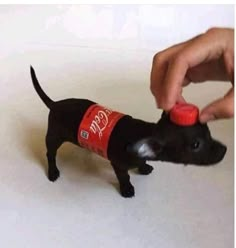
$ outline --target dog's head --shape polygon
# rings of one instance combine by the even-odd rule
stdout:
[[[226,146],[217,141],[212,138],[207,124],[202,124],[198,122],[191,126],[185,126],[185,127],[177,125],[170,121],[169,115],[163,112],[162,117],[156,125],[156,127],[152,136],[145,139],[139,141],[132,147],[137,156],[144,159],[149,160],[156,160],[167,161],[175,163],[191,164],[198,165],[211,165],[217,163],[223,159],[227,149]]]

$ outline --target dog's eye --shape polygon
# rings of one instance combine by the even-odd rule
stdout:
[[[191,144],[191,149],[193,150],[197,150],[200,146],[200,141],[197,140],[195,141]]]

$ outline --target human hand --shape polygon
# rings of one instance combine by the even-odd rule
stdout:
[[[216,100],[205,107],[201,112],[199,118],[202,123],[212,120],[223,118],[230,118],[234,116],[234,29],[222,28],[212,28],[205,33],[185,42],[176,45],[158,53],[154,56],[151,74],[151,91],[155,98],[158,107],[168,111],[177,103],[185,101],[182,95],[182,88],[191,82],[195,83],[210,80],[231,81],[233,86],[225,96]]]

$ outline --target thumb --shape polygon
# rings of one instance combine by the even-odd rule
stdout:
[[[218,119],[228,118],[232,118],[234,115],[234,88],[232,87],[226,95],[222,98],[215,101],[204,108],[201,113],[199,119],[201,123],[206,123],[206,122]]]

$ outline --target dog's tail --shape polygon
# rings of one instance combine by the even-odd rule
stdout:
[[[34,70],[32,66],[30,66],[30,69],[32,81],[35,89],[38,94],[42,100],[46,105],[50,110],[50,108],[53,102],[45,93],[41,87],[39,83]]]

